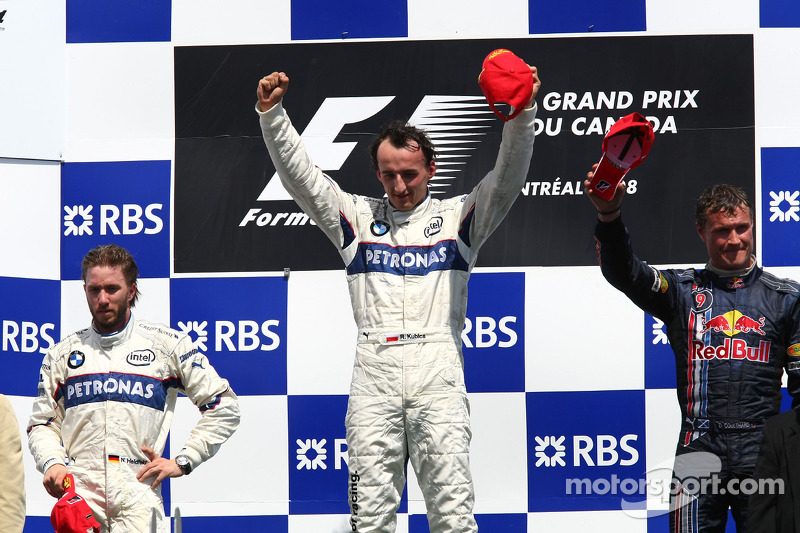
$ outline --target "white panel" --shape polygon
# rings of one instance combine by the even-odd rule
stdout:
[[[42,484],[43,475],[37,471],[32,455],[28,449],[26,430],[32,409],[32,405],[35,398],[31,397],[7,396],[13,406],[16,416],[20,431],[25,480],[26,508],[26,514],[30,516],[49,516],[56,500],[47,493]]]
[[[0,11],[6,12],[0,27],[0,101],[2,105],[2,119],[0,123],[0,157],[61,160],[64,144],[64,123],[67,100],[65,91],[66,3],[58,0],[5,0],[0,3]]]
[[[173,508],[180,508],[181,516],[243,516],[288,514],[289,494],[287,458],[288,454],[288,412],[286,396],[244,396],[239,398],[241,417],[240,427],[215,456],[203,464],[187,478],[178,478],[171,481],[171,495]],[[176,409],[170,436],[170,453],[173,458],[178,453],[200,415],[196,407],[185,397],[180,397]]]
[[[150,278],[148,279],[139,279],[138,284],[142,292],[136,305],[133,310],[134,315],[149,322],[160,323],[169,326],[169,312],[170,306],[169,293],[169,280],[164,278]],[[91,317],[83,289],[83,281],[79,280],[61,281],[61,339],[74,332],[89,327],[91,323]]]
[[[752,0],[706,0],[699,2],[692,0],[646,0],[646,22],[648,32],[682,34],[751,33],[759,27],[759,3]]]
[[[766,269],[766,271],[778,277],[783,278],[788,278],[800,283],[800,267],[796,266],[794,267],[770,267]]]
[[[528,2],[524,0],[495,0],[490,7],[481,2],[464,2],[460,0],[439,0],[432,2],[425,0],[408,0],[408,36],[413,39],[448,38],[528,37]],[[482,58],[476,58],[477,76]],[[532,62],[534,58],[525,58]],[[486,53],[492,51],[487,48]]]
[[[621,293],[609,285],[602,276],[598,266],[526,269],[526,359],[525,366],[527,391],[580,391],[644,389],[644,314]]]
[[[471,450],[471,463],[476,496],[475,513],[480,514],[509,513],[520,513],[526,511],[528,504],[526,410],[525,393],[494,393],[490,394],[469,394],[473,435]]]
[[[469,393],[471,412],[471,426],[473,434],[470,452],[471,468],[475,490],[475,514],[520,513],[527,509],[527,443],[525,397],[524,393]],[[422,493],[412,468],[408,468],[408,513],[413,514],[426,514],[426,508]]]
[[[675,389],[655,389],[645,391],[646,411],[646,476],[648,484],[648,500],[647,507],[649,511],[668,511],[669,499],[669,487],[681,422],[681,416]]]
[[[528,513],[528,533],[553,532],[581,532],[585,531],[598,532],[631,533],[644,533],[648,532],[646,519],[642,513],[638,516],[632,516],[620,511],[593,511],[589,512],[536,513]]]
[[[288,395],[340,395],[349,393],[357,334],[344,271],[292,272],[289,279],[287,317],[287,361]]]
[[[761,147],[793,147],[800,146],[800,108],[797,104],[797,88],[800,84],[800,56],[797,52],[800,41],[800,29],[769,29],[758,31],[755,42],[755,58],[756,68],[755,77],[757,144]]]
[[[101,44],[70,44],[67,49],[68,86],[67,125],[67,145],[63,159],[71,162],[87,161],[171,160],[174,152],[174,121],[173,48],[171,43],[105,43]]]
[[[212,0],[172,0],[173,11],[172,40],[175,45],[194,45],[279,43],[291,41],[291,3],[287,1],[239,0],[230,0],[223,2]]]
[[[60,276],[59,266],[60,244],[60,164],[37,161],[14,161],[0,158],[0,227],[0,276],[58,280]]]

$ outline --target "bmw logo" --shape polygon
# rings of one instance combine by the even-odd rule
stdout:
[[[79,368],[84,364],[85,360],[85,355],[81,352],[76,350],[70,353],[67,363],[70,368],[75,369]]]
[[[379,237],[384,235],[388,233],[390,228],[388,222],[378,220],[374,220],[371,225],[370,228],[372,234]]]

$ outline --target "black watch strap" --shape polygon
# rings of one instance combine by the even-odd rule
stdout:
[[[175,459],[176,463],[181,470],[184,475],[190,474],[192,470],[192,466],[189,458],[185,455],[178,455]]]

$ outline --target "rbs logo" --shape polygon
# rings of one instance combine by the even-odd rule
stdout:
[[[250,320],[241,320],[237,322],[225,321],[216,321],[216,333],[215,351],[221,351],[223,344],[225,350],[232,352],[239,351],[271,351],[277,349],[280,344],[280,336],[270,328],[279,326],[279,320],[267,320],[261,323]]]
[[[280,345],[280,335],[275,331],[281,323],[277,320],[266,320],[260,323],[253,320],[247,320],[231,321],[221,320],[213,323],[214,333],[214,351],[220,352],[224,350],[228,352],[269,351],[276,350]],[[178,321],[178,328],[183,332],[189,334],[194,338],[194,346],[201,351],[208,351],[208,321]]]
[[[44,323],[41,326],[33,322],[23,321],[19,323],[11,320],[2,320],[2,350],[5,352],[13,351],[11,352],[31,353],[38,352],[44,355],[49,348],[53,346],[55,342],[52,336],[55,326],[53,323]]]
[[[591,436],[577,435],[573,436],[573,448],[574,466],[584,465],[589,466],[609,466],[618,464],[622,466],[635,465],[639,458],[639,451],[630,444],[638,440],[638,436],[634,434],[627,434],[618,439],[612,435],[597,435],[595,440]]]
[[[577,467],[581,466],[604,467],[616,465],[629,466],[636,464],[639,459],[639,452],[633,445],[638,439],[637,434],[626,434],[619,438],[612,435],[602,434],[597,436],[581,435],[574,435],[572,439],[572,466]],[[543,437],[535,436],[535,442],[534,453],[537,460],[535,466],[539,467],[543,465],[547,467],[566,466],[567,454],[565,443],[566,437],[547,436]]]
[[[75,236],[92,235],[96,232],[100,235],[131,235],[146,234],[150,235],[160,233],[165,226],[161,214],[164,205],[160,203],[153,203],[143,207],[137,204],[124,204],[120,206],[109,204],[100,205],[96,212],[93,205],[64,205],[64,236]]]
[[[517,333],[512,325],[516,325],[517,320],[517,316],[506,316],[497,320],[492,317],[465,317],[465,325],[461,335],[462,341],[465,348],[488,348],[496,346],[500,348],[509,348],[516,345],[518,338]]]

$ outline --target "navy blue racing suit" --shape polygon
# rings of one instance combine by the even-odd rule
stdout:
[[[729,506],[740,533],[747,518],[747,499],[741,481],[752,477],[762,437],[764,420],[780,411],[782,372],[787,371],[789,392],[795,406],[800,404],[800,285],[791,280],[777,278],[756,266],[744,276],[722,277],[707,269],[660,270],[649,266],[634,255],[628,234],[620,217],[609,223],[598,222],[595,233],[602,272],[607,281],[643,310],[663,321],[676,360],[677,394],[682,417],[670,501],[670,532],[724,532]],[[698,477],[706,476],[696,459],[703,455],[690,452],[708,452],[718,458],[718,479],[703,488]]]

